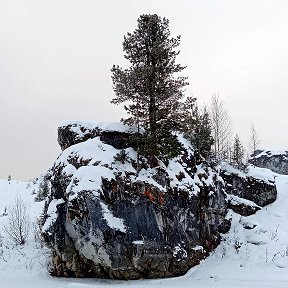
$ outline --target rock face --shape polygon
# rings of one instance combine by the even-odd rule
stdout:
[[[52,187],[51,194],[47,199],[44,212],[43,233],[45,240],[53,252],[53,274],[60,276],[85,277],[99,277],[123,279],[154,278],[182,275],[191,267],[207,256],[220,242],[220,234],[229,231],[230,222],[225,218],[228,206],[222,180],[214,170],[206,164],[200,156],[195,154],[186,141],[179,136],[179,140],[183,144],[182,155],[165,163],[157,159],[148,159],[140,157],[138,165],[136,152],[131,147],[129,140],[133,132],[122,125],[112,127],[89,123],[68,123],[58,129],[58,140],[63,151],[54,164],[51,179]]]
[[[86,122],[80,121],[78,122],[66,122],[59,126],[58,131],[58,142],[62,150],[62,151],[71,146],[85,141],[96,137],[100,137],[100,140],[118,149],[127,148],[131,135],[137,132],[137,129],[132,127],[128,127],[119,123],[110,123],[100,122],[96,124],[95,122]]]
[[[182,275],[191,267],[197,264],[208,255],[220,242],[222,233],[226,233],[230,227],[230,221],[225,218],[229,207],[243,215],[254,213],[264,205],[272,202],[275,197],[274,185],[260,182],[223,172],[221,178],[216,170],[212,168],[189,145],[179,134],[178,139],[182,145],[181,155],[168,161],[154,158],[137,157],[137,153],[133,148],[133,136],[137,131],[124,125],[86,122],[72,122],[58,128],[58,142],[63,150],[51,169],[51,194],[46,198],[42,230],[45,241],[51,248],[53,256],[53,267],[51,274],[59,276],[82,277],[101,277],[118,279],[158,278]],[[224,187],[231,195],[226,194]]]
[[[245,173],[233,168],[226,166],[221,172],[221,176],[225,183],[225,190],[229,195],[228,200],[229,204],[229,208],[233,209],[237,213],[246,216],[253,214],[262,207],[272,203],[276,200],[277,194],[276,188],[273,176],[274,175],[270,176],[270,179],[259,179],[250,175],[253,173]],[[252,171],[254,169],[251,167]]]
[[[251,157],[248,162],[257,166],[257,167],[266,168],[271,170],[279,174],[283,174],[288,175],[288,151],[283,151],[263,150],[257,150]]]

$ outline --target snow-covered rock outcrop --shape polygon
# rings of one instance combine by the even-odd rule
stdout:
[[[279,174],[281,174],[288,175],[288,151],[268,150],[257,150],[251,157],[249,160],[249,163],[253,164],[258,167],[265,168],[269,169]]]
[[[274,199],[274,184],[263,181],[258,183],[241,176],[233,177],[228,173],[223,174],[226,184],[215,169],[208,165],[201,156],[194,152],[188,142],[179,134],[178,139],[182,146],[182,153],[177,157],[169,160],[152,158],[138,157],[135,149],[135,134],[140,135],[135,129],[118,123],[114,124],[86,122],[67,122],[58,128],[58,139],[62,152],[51,169],[51,193],[47,198],[45,205],[42,232],[46,243],[51,247],[53,256],[53,274],[60,276],[87,277],[100,277],[122,279],[155,278],[183,275],[189,268],[197,264],[208,255],[220,242],[222,233],[226,233],[230,227],[230,220],[226,218],[228,207],[243,215],[250,215]],[[259,193],[252,199],[250,193]],[[249,188],[256,184],[257,189]]]
[[[183,146],[181,155],[165,163],[157,159],[148,160],[141,156],[137,166],[137,155],[130,140],[135,130],[121,124],[106,124],[77,122],[63,124],[58,131],[58,139],[63,151],[54,164],[52,171],[52,191],[46,202],[42,231],[47,243],[52,247],[54,270],[55,275],[83,277],[105,277],[123,279],[169,277],[183,274],[191,267],[207,256],[220,242],[220,234],[228,231],[231,223],[225,218],[227,211],[227,203],[222,181],[217,172],[207,165],[200,156],[195,154],[187,142],[179,135],[179,140]]]
[[[228,195],[227,199],[229,204],[229,208],[230,208],[235,212],[244,216],[252,215],[263,207],[274,202],[276,200],[277,194],[275,183],[275,178],[277,174],[268,169],[249,166],[246,172],[236,169],[227,163],[223,163],[221,169],[221,176],[225,183],[225,190]]]

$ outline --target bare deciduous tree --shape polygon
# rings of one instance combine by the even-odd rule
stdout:
[[[231,135],[231,121],[227,111],[224,105],[224,103],[219,97],[219,95],[214,94],[212,97],[210,111],[211,126],[212,130],[212,134],[214,138],[214,153],[216,161],[220,161],[224,159],[226,154],[229,150],[229,146]]]
[[[23,245],[26,243],[28,236],[30,223],[29,225],[29,214],[27,210],[27,208],[21,197],[18,197],[10,208],[9,211],[10,209],[8,216],[8,223],[4,228],[5,233],[9,236],[10,240],[11,240],[17,245]]]
[[[251,126],[250,138],[248,148],[249,146],[250,155],[253,155],[253,159],[252,162],[255,167],[255,152],[258,148],[261,141],[260,140],[253,124]]]

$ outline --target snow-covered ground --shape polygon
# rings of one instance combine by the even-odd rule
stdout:
[[[35,239],[33,225],[32,223],[28,243],[22,247],[16,246],[11,242],[5,233],[3,226],[7,226],[10,208],[17,197],[22,199],[29,208],[31,223],[35,222],[41,211],[43,203],[33,201],[34,197],[33,190],[37,191],[37,185],[28,185],[24,182],[0,180],[0,233],[2,241],[0,245],[0,287],[10,288],[14,287],[29,288],[33,287],[42,288],[86,288],[99,287],[103,288],[114,287],[166,287],[200,287],[213,287],[217,288],[234,287],[279,287],[283,288],[288,286],[288,176],[273,175],[276,181],[278,195],[276,202],[266,207],[249,217],[242,217],[231,212],[232,222],[232,227],[229,233],[225,235],[225,239],[212,255],[199,265],[191,269],[185,276],[177,278],[153,280],[121,281],[94,279],[66,279],[52,278],[47,271],[47,252]],[[270,171],[253,168],[253,173],[265,178]],[[3,216],[6,207],[8,216]]]

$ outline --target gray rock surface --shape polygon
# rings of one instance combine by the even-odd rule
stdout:
[[[249,160],[249,163],[254,165],[258,167],[265,168],[269,169],[279,174],[281,174],[288,175],[288,151],[284,151],[264,150],[257,150],[251,157]]]
[[[223,173],[225,184],[217,171],[208,165],[203,158],[196,154],[185,139],[178,137],[183,146],[181,155],[164,163],[158,159],[150,159],[140,156],[137,164],[137,155],[131,141],[134,131],[122,125],[112,125],[76,122],[63,124],[58,131],[58,141],[63,151],[55,162],[51,170],[51,192],[45,203],[42,232],[45,241],[52,250],[53,260],[52,274],[58,276],[83,277],[100,277],[118,279],[158,278],[182,275],[208,255],[220,242],[222,233],[226,233],[230,227],[230,221],[226,219],[227,209],[235,204],[227,195],[224,189],[226,185],[227,192],[253,201],[261,206],[271,202],[275,198],[273,186]],[[249,204],[254,212],[258,209]],[[251,198],[250,192],[258,194]]]
[[[136,152],[130,147],[129,138],[132,132],[95,128],[73,123],[59,128],[58,139],[63,151],[52,168],[52,192],[47,199],[44,213],[43,234],[46,241],[53,251],[53,274],[59,276],[96,277],[127,279],[170,277],[184,274],[187,270],[209,254],[220,242],[220,234],[229,231],[230,222],[225,219],[227,211],[227,202],[222,182],[215,170],[208,166],[199,155],[195,155],[183,138],[183,150],[181,155],[165,164],[161,160],[154,159],[153,163],[140,156],[140,171],[137,175]],[[124,163],[117,161],[120,152],[126,154]]]
[[[225,183],[225,187],[226,193],[234,195],[244,199],[249,200],[253,202],[257,205],[261,207],[272,203],[276,200],[277,194],[276,187],[274,182],[265,180],[257,179],[248,175],[244,175],[233,173],[228,172],[224,170],[220,173]]]

